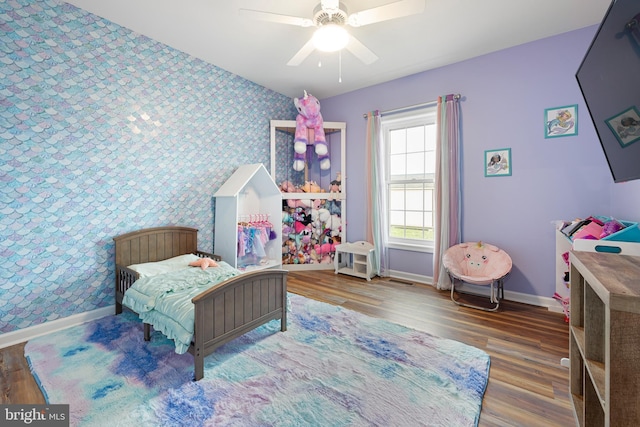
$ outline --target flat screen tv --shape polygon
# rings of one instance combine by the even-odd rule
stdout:
[[[577,72],[576,76],[615,183],[640,179],[640,0],[613,0],[609,7]]]

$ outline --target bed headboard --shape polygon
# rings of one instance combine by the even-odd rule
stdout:
[[[194,228],[174,226],[166,226],[139,230],[118,236],[113,238],[115,243],[115,264],[125,266],[141,263],[161,261],[176,256],[185,254],[194,253],[197,249],[197,234],[198,230]]]

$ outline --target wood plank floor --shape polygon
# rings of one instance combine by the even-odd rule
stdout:
[[[492,313],[457,306],[450,301],[448,292],[438,291],[429,286],[376,278],[370,282],[361,279],[335,274],[331,271],[291,272],[288,285],[291,292],[388,320],[436,335],[456,340],[483,349],[491,356],[490,378],[484,398],[479,426],[575,426],[568,394],[568,369],[560,366],[560,358],[568,356],[568,327],[562,314],[550,312],[546,309],[507,301],[503,301],[498,312]],[[0,403],[44,403],[44,399],[31,375],[23,353],[24,344],[0,350]]]

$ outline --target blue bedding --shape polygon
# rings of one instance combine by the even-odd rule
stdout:
[[[191,299],[204,291],[240,274],[240,271],[221,261],[218,267],[210,267],[204,270],[198,267],[190,267],[176,271],[138,279],[125,293],[122,303],[137,313],[142,321],[151,325],[157,330],[161,331],[169,338],[174,340],[176,353],[181,354],[185,353],[188,349],[193,337],[194,327],[194,306]]]

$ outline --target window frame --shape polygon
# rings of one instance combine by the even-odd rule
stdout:
[[[435,201],[435,153],[436,149],[434,141],[434,173],[426,175],[422,178],[410,178],[399,180],[392,180],[390,176],[391,148],[390,131],[420,126],[437,125],[437,104],[431,105],[381,118],[381,133],[384,146],[385,160],[385,173],[384,182],[386,194],[386,200],[385,213],[388,217],[386,234],[389,248],[420,252],[434,252],[434,240],[400,238],[391,236],[391,223],[390,219],[391,211],[391,186],[395,184],[418,184],[432,191],[432,221],[435,234],[435,225],[433,215],[436,208]],[[425,153],[431,150],[425,148]],[[405,205],[403,212],[407,210]],[[426,211],[422,209],[423,215]]]

